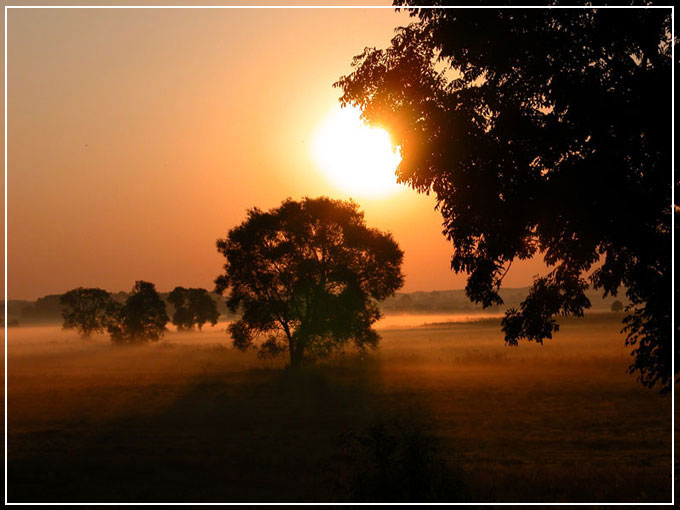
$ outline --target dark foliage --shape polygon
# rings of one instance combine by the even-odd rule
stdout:
[[[175,309],[172,319],[172,323],[177,327],[178,331],[187,331],[192,330],[196,325],[200,331],[204,324],[209,322],[210,324],[215,325],[219,316],[215,302],[205,289],[197,288],[185,288],[177,286],[168,296],[168,301]]]
[[[354,72],[335,83],[343,89],[342,103],[358,105],[369,122],[386,126],[401,149],[400,180],[421,192],[434,192],[443,218],[444,233],[453,245],[452,270],[469,274],[465,292],[473,302],[489,306],[502,303],[498,290],[513,260],[541,254],[552,271],[538,278],[520,307],[508,310],[502,327],[511,346],[523,338],[541,342],[558,330],[557,315],[580,315],[591,305],[584,292],[589,284],[609,296],[624,288],[629,303],[624,329],[635,360],[630,368],[645,386],[671,388],[671,56],[670,9],[449,9],[411,10],[417,21],[399,29],[387,50],[367,48],[353,60]],[[418,5],[412,1],[398,0],[396,5]]]
[[[137,281],[124,305],[116,304],[111,320],[106,329],[114,342],[120,342],[157,341],[162,337],[168,320],[165,304],[156,291],[154,284],[143,281]]]
[[[324,198],[306,198],[301,201],[285,200],[280,207],[264,212],[256,208],[249,210],[247,220],[229,232],[227,238],[217,240],[217,249],[226,259],[224,273],[216,279],[216,291],[221,293],[230,288],[227,304],[231,311],[240,313],[240,319],[229,326],[235,347],[245,350],[260,339],[259,352],[262,356],[276,355],[288,350],[291,366],[299,366],[303,360],[321,357],[351,341],[360,349],[376,347],[379,336],[370,326],[381,316],[376,302],[391,296],[404,283],[400,268],[403,254],[390,234],[368,228],[356,204]]]
[[[63,324],[63,329],[76,329],[84,339],[90,337],[92,333],[103,333],[110,321],[112,315],[115,311],[115,305],[109,293],[103,289],[78,287],[67,292],[61,296],[59,301],[62,308]]]

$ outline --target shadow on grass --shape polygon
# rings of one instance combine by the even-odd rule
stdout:
[[[352,435],[348,442],[355,458],[351,488],[352,500],[359,502],[459,502],[467,500],[460,470],[442,455],[440,447],[435,438],[427,435],[420,429],[411,425],[394,424],[388,425],[381,422],[369,427],[364,433]]]
[[[417,413],[396,417],[380,399],[380,384],[372,361],[345,360],[338,363],[313,366],[297,371],[267,369],[198,377],[183,389],[182,395],[160,411],[129,414],[102,422],[75,420],[56,424],[50,429],[10,435],[9,466],[9,500],[13,502],[264,502],[283,501],[318,502],[376,501],[452,501],[461,494],[459,479],[446,478],[455,472],[444,469],[434,441],[419,432]],[[409,434],[393,433],[383,423],[404,423]],[[135,391],[134,387],[123,387],[119,391]]]

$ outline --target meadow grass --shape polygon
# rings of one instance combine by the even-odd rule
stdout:
[[[421,320],[384,322],[380,350],[365,357],[349,352],[294,373],[284,368],[285,360],[264,361],[232,349],[222,325],[202,333],[168,333],[160,344],[125,347],[111,345],[105,336],[86,341],[56,327],[10,329],[8,347],[8,501],[127,502],[409,501],[530,502],[670,502],[671,480],[671,397],[643,388],[625,371],[631,359],[620,331],[620,315],[604,314],[562,321],[562,331],[542,346],[525,342],[514,348],[505,347],[497,318],[416,326]]]

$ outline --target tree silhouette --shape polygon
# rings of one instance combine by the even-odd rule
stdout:
[[[624,307],[623,303],[619,300],[616,300],[612,303],[611,307],[611,311],[617,313],[623,311]]]
[[[205,289],[195,288],[185,288],[178,286],[168,295],[168,301],[174,306],[175,310],[172,319],[172,323],[177,327],[178,331],[187,330],[192,330],[195,324],[200,331],[203,325],[208,322],[215,325],[219,316],[215,302]]]
[[[103,333],[109,322],[111,314],[115,310],[115,305],[109,293],[103,289],[78,287],[67,292],[60,296],[59,301],[62,308],[63,324],[63,329],[75,329],[84,338],[89,338],[92,333]]]
[[[361,350],[376,347],[380,336],[370,327],[381,316],[376,302],[392,295],[404,283],[400,267],[404,255],[390,234],[367,227],[357,204],[322,197],[300,201],[286,200],[279,207],[266,212],[256,208],[249,210],[245,222],[229,231],[226,239],[217,240],[217,249],[226,259],[224,273],[216,279],[216,291],[221,293],[230,288],[227,304],[231,312],[240,313],[240,318],[229,326],[235,347],[244,350],[259,343],[259,355],[272,356],[288,350],[291,367],[297,367],[304,361],[324,356],[350,342]]]
[[[623,287],[632,305],[623,321],[634,359],[630,368],[644,385],[669,390],[672,380],[671,355],[671,54],[670,9],[413,9],[414,23],[399,29],[386,50],[367,48],[353,60],[354,71],[334,84],[343,89],[342,103],[360,106],[365,120],[388,127],[403,158],[398,170],[399,179],[421,192],[433,192],[443,217],[444,233],[453,245],[452,270],[469,274],[465,291],[471,300],[486,306],[503,303],[497,291],[514,259],[526,259],[540,253],[551,270],[535,282],[519,309],[508,309],[502,325],[507,343],[514,345],[522,338],[541,342],[558,330],[556,315],[580,315],[591,305],[584,292],[590,283],[607,297]],[[414,1],[397,0],[396,5],[419,5]]]
[[[112,314],[112,319],[106,328],[114,342],[132,342],[152,340],[157,341],[162,337],[168,320],[165,304],[156,291],[154,284],[143,281],[137,281],[124,305],[118,307]]]

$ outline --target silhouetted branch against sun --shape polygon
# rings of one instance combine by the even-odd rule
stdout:
[[[542,253],[552,272],[537,279],[520,309],[508,310],[503,326],[507,342],[515,345],[520,338],[541,341],[558,329],[556,315],[581,315],[590,305],[583,292],[590,284],[607,295],[624,288],[631,305],[623,322],[634,360],[630,368],[645,386],[671,389],[671,179],[671,9],[418,9],[410,11],[415,22],[398,30],[387,49],[367,48],[352,61],[353,71],[334,84],[342,89],[341,103],[360,107],[366,120],[386,126],[402,153],[398,177],[420,192],[434,192],[443,218],[444,232],[453,245],[452,270],[469,274],[466,291],[472,301],[488,306],[501,302],[497,287],[509,262]],[[396,6],[418,6],[418,1],[396,0]]]

